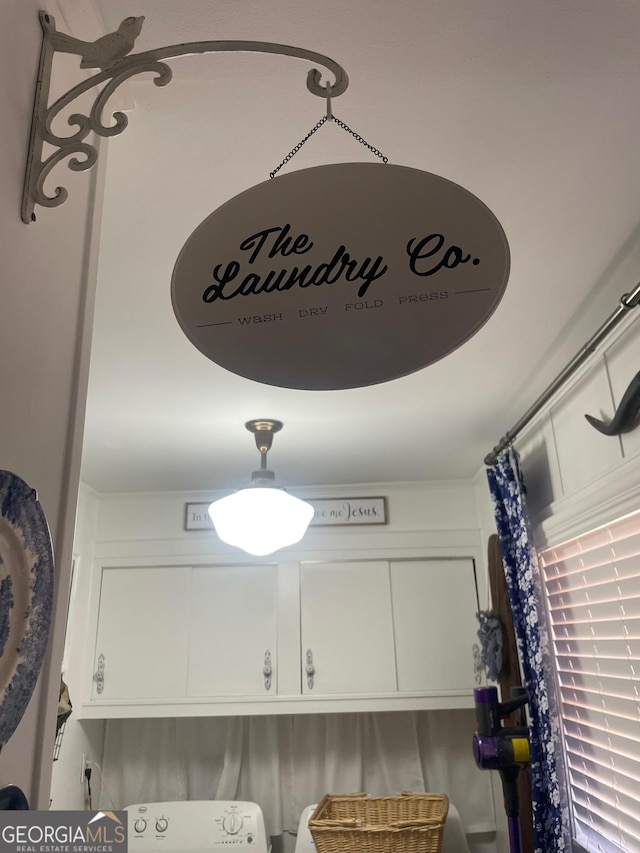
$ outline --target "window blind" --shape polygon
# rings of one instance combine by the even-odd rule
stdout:
[[[539,553],[554,654],[574,839],[583,847],[595,853],[640,852],[640,511]]]

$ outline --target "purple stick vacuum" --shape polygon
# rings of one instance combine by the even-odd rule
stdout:
[[[518,780],[521,769],[528,764],[530,757],[530,748],[527,725],[524,715],[524,707],[528,700],[525,688],[512,688],[512,699],[503,703],[498,701],[497,687],[484,687],[474,689],[477,729],[473,737],[473,753],[477,766],[481,769],[497,770],[501,777],[508,828],[510,853],[522,853],[522,844],[519,820],[520,805],[518,789]],[[502,718],[516,710],[521,711],[521,719],[516,727],[509,728],[502,726]]]

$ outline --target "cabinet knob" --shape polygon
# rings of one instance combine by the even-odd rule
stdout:
[[[307,677],[307,685],[309,690],[312,690],[314,686],[314,682],[315,668],[313,664],[313,655],[311,649],[306,650],[306,663],[305,670]]]
[[[263,671],[265,690],[269,691],[271,687],[273,670],[271,663],[271,655],[270,650],[266,650],[264,657]]]
[[[99,695],[103,692],[104,688],[105,659],[103,654],[100,654],[98,658],[98,666],[97,670],[94,674],[94,679],[96,683],[96,691]]]

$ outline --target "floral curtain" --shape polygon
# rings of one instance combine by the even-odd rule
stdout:
[[[559,781],[561,766],[559,755],[560,734],[558,717],[551,712],[552,676],[546,665],[550,659],[548,637],[545,626],[544,610],[540,594],[539,573],[536,554],[531,542],[523,481],[516,451],[510,450],[500,455],[494,468],[488,469],[487,473],[511,604],[524,681],[529,695],[534,844],[536,853],[555,853],[566,849],[567,818]]]

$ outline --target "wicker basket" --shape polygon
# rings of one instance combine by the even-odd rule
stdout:
[[[442,794],[404,792],[399,796],[371,797],[363,793],[325,795],[309,819],[308,826],[314,841],[317,853],[440,853],[442,846],[442,837],[449,806],[448,797]]]

